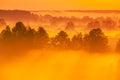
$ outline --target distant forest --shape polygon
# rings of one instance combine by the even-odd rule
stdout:
[[[33,24],[31,23],[37,24],[41,24],[41,26],[48,26],[57,28],[62,27],[64,27],[66,31],[67,30],[75,30],[75,28],[79,28],[88,29],[86,30],[91,29],[98,28],[110,30],[116,29],[120,29],[120,17],[109,17],[109,16],[107,17],[101,16],[94,18],[90,16],[84,16],[80,18],[73,16],[70,17],[64,16],[59,15],[59,16],[49,15],[50,14],[41,15],[35,14],[29,11],[19,10],[0,10],[0,26],[5,26],[7,25],[6,21],[7,22],[10,24],[9,22],[13,22],[14,23],[20,21],[21,21],[28,25]],[[97,10],[99,11],[89,11],[87,12],[89,13],[95,12],[96,14],[101,12],[102,13],[112,13],[112,12],[117,15],[120,11],[114,11],[108,10],[110,11],[102,10],[104,11],[100,10],[102,11]],[[77,11],[78,12],[86,12],[88,11]],[[69,11],[68,9],[69,12],[75,11],[73,10]],[[63,26],[60,26],[61,25]],[[68,27],[69,26],[71,27]]]
[[[92,29],[88,34],[84,35],[82,35],[82,33],[75,35],[71,38],[69,38],[69,35],[64,31],[60,31],[57,35],[53,37],[49,37],[49,35],[46,30],[42,27],[40,27],[36,30],[30,27],[27,28],[23,23],[24,22],[17,22],[15,26],[11,29],[8,25],[0,34],[0,51],[4,52],[6,51],[8,52],[9,50],[18,52],[18,51],[35,49],[56,50],[82,50],[90,52],[102,52],[100,53],[106,52],[110,50],[110,46],[108,46],[108,40],[104,33],[100,28]],[[120,52],[120,40],[119,40],[116,46],[116,51],[119,52]]]
[[[20,51],[25,51],[33,49],[58,50],[83,50],[89,52],[97,52],[101,53],[111,51],[111,46],[108,45],[109,40],[108,39],[102,30],[104,29],[109,30],[119,30],[120,28],[120,19],[119,17],[115,18],[111,17],[102,17],[104,16],[94,18],[89,16],[84,16],[80,18],[73,16],[69,17],[63,16],[55,16],[47,14],[45,15],[40,15],[34,14],[29,11],[17,10],[0,10],[0,25],[1,29],[3,29],[0,34],[0,52],[3,53],[9,53],[14,51],[17,53]],[[62,30],[55,36],[53,37],[50,37],[46,29],[46,25],[47,26],[52,29]],[[67,31],[71,32],[79,29],[79,33],[75,35],[71,38],[68,37],[71,36],[67,34]],[[36,27],[32,28],[34,26],[32,25],[26,25],[26,23],[42,24],[39,26],[44,26],[42,27],[38,27],[36,31]],[[119,52],[120,52],[120,39],[117,43],[116,48],[113,50]],[[17,22],[15,26],[7,26],[7,23],[5,22],[13,22]],[[86,30],[85,29],[90,31],[85,34],[86,35],[83,35],[82,30]],[[115,11],[118,13],[119,13],[119,11]],[[22,21],[23,22],[18,22],[18,21]],[[98,12],[100,11],[96,11],[96,13]],[[6,26],[4,27],[1,26]],[[24,25],[23,23],[24,21]]]
[[[30,22],[30,21],[34,22],[38,19],[38,15],[32,14],[31,12],[22,10],[0,10],[0,18],[6,19],[4,20],[7,21],[21,21],[21,20],[26,22],[26,21]]]

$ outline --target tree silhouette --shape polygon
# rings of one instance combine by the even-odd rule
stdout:
[[[27,32],[25,25],[21,22],[17,22],[15,26],[16,27],[13,27],[12,31],[14,36],[18,38],[21,38],[26,36],[26,32]]]
[[[68,37],[67,33],[63,31],[61,31],[58,33],[59,34],[54,37],[56,38],[52,38],[52,45],[56,48],[65,49],[69,48],[70,43],[70,39]]]
[[[78,34],[73,36],[71,43],[71,48],[73,49],[77,49],[78,50],[82,48],[83,44],[82,34],[80,33]]]
[[[28,27],[27,32],[26,34],[28,38],[33,38],[35,35],[35,30],[30,27]]]
[[[73,22],[69,21],[66,26],[65,30],[69,30],[67,31],[71,30],[70,31],[74,30],[75,27]]]
[[[6,29],[5,29],[1,32],[1,36],[0,36],[2,41],[9,41],[12,36],[12,33],[9,26],[7,26]]]
[[[34,47],[34,43],[35,33],[36,31],[30,27],[28,27],[26,35],[26,43],[28,46],[29,47]]]
[[[12,43],[12,33],[9,26],[8,26],[3,30],[2,31],[0,35],[0,51],[3,51],[4,52],[10,50]],[[1,52],[1,53],[2,53],[3,52]]]
[[[106,19],[102,21],[102,26],[109,30],[114,29],[116,25],[116,22],[109,17],[106,18]]]
[[[93,52],[102,52],[107,50],[108,46],[108,40],[106,36],[104,34],[101,29],[97,28],[98,29],[92,29],[89,33],[89,34],[84,37],[84,43],[85,49]]]
[[[87,24],[87,25],[89,29],[100,28],[101,26],[100,22],[96,20],[94,21],[92,21]]]
[[[36,31],[35,39],[35,43],[36,47],[42,48],[47,47],[47,46],[49,42],[49,36],[45,29],[41,27],[39,27],[37,33]]]
[[[81,33],[78,34],[73,36],[73,37],[70,41],[70,39],[67,34],[66,32],[62,31],[59,32],[56,36],[51,39],[50,39],[48,34],[44,28],[43,27],[39,27],[37,31],[33,29],[30,27],[26,28],[26,26],[21,22],[17,22],[15,26],[15,27],[12,28],[12,32],[11,30],[9,26],[8,26],[1,32],[0,37],[0,47],[3,47],[3,45],[11,45],[7,47],[10,47],[12,45],[14,51],[14,48],[16,48],[16,51],[20,49],[20,50],[24,49],[23,50],[27,49],[36,48],[42,49],[40,48],[48,48],[49,46],[53,48],[60,49],[71,49],[78,50],[82,49],[93,52],[100,52],[107,51],[108,45],[108,40],[106,36],[104,34],[100,28],[94,29],[93,29],[88,33],[90,34],[87,34],[83,37]],[[117,44],[116,50],[119,51],[120,47],[120,39],[119,42]]]
[[[28,45],[27,47],[26,40],[26,36],[27,30],[25,25],[21,22],[17,22],[15,26],[15,27],[12,28],[13,40],[13,44],[12,45],[15,49],[16,47],[16,52],[18,49],[18,52],[20,48],[22,50],[20,51],[27,49]]]

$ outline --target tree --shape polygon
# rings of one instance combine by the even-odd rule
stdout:
[[[0,51],[4,51],[0,53],[10,52],[8,51],[11,50],[12,46],[11,48],[12,42],[12,33],[9,26],[8,26],[3,30],[2,31],[0,35]]]
[[[109,17],[106,18],[106,19],[102,21],[102,26],[105,27],[105,28],[110,30],[115,28],[116,24],[116,22],[112,19]]]
[[[26,32],[27,32],[25,25],[21,22],[17,22],[15,26],[12,30],[14,36],[18,38],[21,38],[26,36]]]
[[[65,30],[69,30],[67,31],[71,30],[70,31],[74,30],[75,27],[73,22],[69,21],[66,26]]]
[[[89,51],[96,52],[102,52],[107,50],[108,46],[108,40],[106,36],[104,34],[100,28],[96,28],[98,29],[92,29],[89,33],[89,34],[84,37],[84,48]]]
[[[30,27],[28,27],[26,35],[26,43],[30,49],[30,47],[34,47],[34,43],[35,33],[36,31]]]
[[[7,26],[6,29],[5,29],[1,32],[1,36],[0,36],[2,41],[9,41],[11,39],[12,35],[12,33],[9,26]]]
[[[69,48],[70,43],[70,39],[68,37],[67,33],[63,31],[61,31],[57,34],[59,35],[57,35],[53,38],[52,39],[52,43],[53,47],[62,49],[66,49]]]
[[[35,43],[36,47],[43,48],[47,47],[47,46],[49,42],[49,36],[45,29],[41,27],[39,27],[37,33],[36,31],[35,39]]]
[[[78,50],[82,48],[83,44],[82,34],[80,32],[78,35],[74,35],[71,42],[71,48],[74,49],[78,49]]]
[[[26,35],[27,35],[27,38],[33,38],[35,35],[35,30],[30,27],[28,27]]]
[[[95,20],[96,21],[92,21],[87,24],[87,25],[89,29],[100,28],[101,26],[99,21]]]
[[[26,43],[27,41],[26,40],[27,30],[25,25],[21,22],[17,22],[15,26],[15,27],[12,28],[13,40],[13,45],[11,45],[15,47],[13,48],[20,49],[22,50],[20,51],[27,49],[28,47]]]

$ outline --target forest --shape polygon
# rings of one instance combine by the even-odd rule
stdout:
[[[15,55],[18,55],[19,52],[24,51],[35,49],[55,50],[83,50],[92,53],[103,53],[111,51],[111,46],[108,45],[108,41],[109,42],[107,37],[104,33],[100,28],[91,29],[89,32],[84,35],[80,32],[72,37],[73,38],[69,38],[69,36],[66,32],[62,30],[56,34],[57,35],[53,37],[49,37],[49,35],[46,30],[42,27],[39,27],[36,31],[35,29],[30,27],[26,27],[23,22],[17,22],[13,28],[8,27],[10,26],[6,26],[6,28],[1,31],[0,36],[0,50],[3,54],[6,53],[10,55],[12,54],[10,53],[15,53]],[[118,40],[116,47],[114,50],[116,52],[120,52],[120,40]]]

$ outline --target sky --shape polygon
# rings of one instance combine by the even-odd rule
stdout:
[[[0,0],[0,9],[14,9],[29,10],[120,10],[120,4],[119,6],[120,1],[118,0]]]

